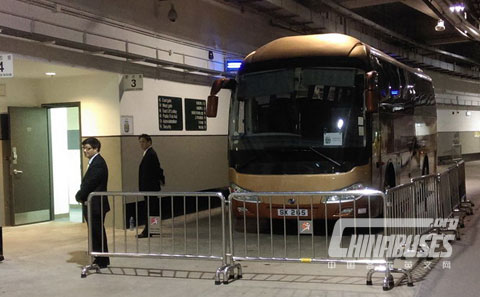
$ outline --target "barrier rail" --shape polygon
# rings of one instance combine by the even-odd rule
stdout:
[[[465,168],[465,161],[460,159],[461,160],[455,160],[457,168],[458,168],[459,186],[459,192],[461,204],[460,203],[460,208],[462,209],[469,215],[473,214],[473,208],[474,204],[469,200],[467,199],[466,194],[466,189]]]
[[[123,257],[174,258],[195,259],[218,260],[222,262],[222,268],[226,263],[225,213],[226,205],[225,197],[221,193],[205,192],[94,192],[89,195],[87,202],[88,208],[88,222],[92,222],[92,208],[93,200],[100,199],[102,214],[104,208],[102,196],[109,196],[112,202],[111,212],[108,216],[112,226],[116,226],[116,205],[121,199],[122,209],[122,216],[126,222],[126,197],[134,197],[135,201],[136,224],[135,232],[127,231],[128,227],[125,223],[123,232],[112,228],[106,233],[109,235],[108,246],[102,237],[101,248],[94,251],[92,245],[92,235],[93,223],[88,225],[88,251],[91,262],[82,269],[81,277],[86,277],[89,270],[99,271],[100,267],[93,262],[95,257]],[[163,219],[161,210],[158,216],[149,216],[150,227],[148,237],[144,239],[138,238],[138,208],[139,199],[144,197],[148,200],[158,199],[159,207],[162,211],[162,203],[169,202],[170,215]],[[200,212],[198,204],[203,201],[206,206],[206,210]],[[214,199],[220,202],[220,208],[214,209],[212,205]],[[187,205],[193,206],[194,210],[192,214],[187,214]],[[180,212],[181,217],[175,217],[175,211]],[[100,225],[104,221],[103,214],[99,223]],[[150,202],[144,203],[149,208]],[[157,227],[156,231],[151,228]]]

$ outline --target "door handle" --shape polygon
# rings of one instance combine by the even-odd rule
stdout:
[[[16,175],[23,174],[23,171],[15,169],[13,169],[13,174]]]

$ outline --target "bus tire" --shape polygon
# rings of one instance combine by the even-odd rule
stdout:
[[[427,175],[431,174],[430,173],[429,168],[429,163],[428,156],[425,156],[422,167],[422,176]]]
[[[392,163],[389,163],[386,168],[386,171],[384,181],[384,189],[386,190],[390,188],[392,188],[396,186],[396,182],[395,171],[394,167]]]

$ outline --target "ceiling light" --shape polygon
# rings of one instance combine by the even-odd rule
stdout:
[[[435,30],[438,31],[444,31],[445,29],[444,21],[440,19],[439,18],[437,25],[435,26]]]
[[[455,12],[460,13],[458,12],[463,12],[465,9],[465,5],[462,3],[456,3],[458,4],[454,4],[449,7],[449,8],[452,13]]]
[[[54,72],[46,72],[45,75],[50,76],[54,76],[57,74]]]

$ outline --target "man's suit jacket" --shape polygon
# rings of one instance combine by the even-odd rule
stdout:
[[[92,161],[87,170],[84,176],[79,190],[76,195],[76,200],[84,204],[86,203],[88,196],[91,192],[105,191],[107,190],[108,174],[108,168],[106,163],[102,156],[99,153]],[[99,196],[92,198],[92,215],[99,215],[101,212],[101,199],[97,198]],[[103,204],[103,213],[107,213],[110,209],[107,196],[102,196]]]
[[[164,178],[163,171],[161,168],[159,160],[157,155],[152,147],[148,149],[143,157],[139,167],[139,191],[160,191],[161,189],[160,181],[164,182]]]

